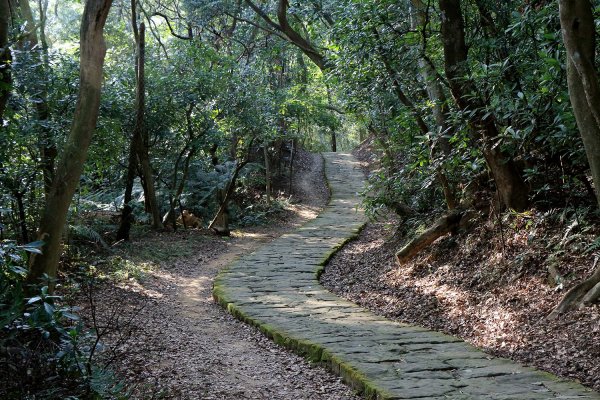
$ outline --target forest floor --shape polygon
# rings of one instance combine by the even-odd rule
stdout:
[[[283,216],[263,227],[235,230],[230,238],[221,238],[200,230],[180,230],[175,233],[153,233],[134,238],[119,254],[120,265],[134,265],[131,275],[114,283],[105,282],[91,290],[100,326],[112,327],[102,340],[107,350],[100,356],[112,366],[132,390],[132,398],[221,399],[359,399],[339,378],[272,343],[254,328],[237,321],[213,301],[211,291],[215,275],[238,257],[314,218],[327,201],[328,190],[324,181],[322,157],[301,152],[296,157],[293,195]],[[82,301],[85,315],[91,317],[89,301]]]
[[[563,211],[561,218],[552,218],[558,211],[532,211],[523,215],[503,215],[502,224],[484,218],[469,231],[441,238],[411,261],[400,267],[393,256],[407,240],[399,220],[391,215],[382,215],[378,221],[369,222],[358,237],[347,245],[332,258],[320,280],[331,291],[390,319],[411,323],[457,336],[493,355],[508,358],[565,377],[578,380],[600,392],[600,308],[596,305],[579,310],[574,310],[554,321],[545,319],[572,285],[592,273],[597,230]],[[366,144],[353,153],[363,162],[366,172],[377,167],[370,146]],[[564,286],[548,283],[548,264],[553,264],[564,278]],[[424,226],[434,220],[425,218]]]
[[[384,215],[366,225],[361,234],[333,257],[321,278],[323,285],[337,294],[391,319],[416,324],[455,335],[493,355],[504,357],[566,377],[575,379],[600,391],[600,348],[600,309],[596,306],[573,311],[553,322],[545,318],[572,284],[592,271],[594,253],[588,246],[595,232],[573,222],[573,217],[566,215],[559,225],[549,212],[532,211],[523,215],[504,215],[502,229],[497,221],[483,220],[468,232],[442,238],[401,268],[395,263],[394,254],[406,240],[400,221],[392,215]],[[175,233],[145,233],[117,251],[120,267],[132,265],[130,275],[116,284],[101,283],[92,292],[100,323],[114,328],[102,339],[107,349],[102,355],[133,389],[133,398],[280,399],[359,399],[338,378],[275,345],[255,329],[237,321],[213,302],[211,291],[215,275],[238,257],[314,218],[327,199],[328,192],[323,178],[322,159],[303,152],[297,159],[294,195],[284,214],[267,226],[234,230],[232,238],[220,238],[201,230],[181,230]],[[548,283],[547,267],[552,262],[565,278],[564,287]],[[373,167],[371,150],[366,145],[353,153],[364,163],[366,171]]]

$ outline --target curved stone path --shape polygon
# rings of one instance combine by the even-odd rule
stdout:
[[[275,341],[315,361],[326,365],[367,398],[388,399],[528,399],[600,399],[600,395],[574,382],[561,380],[552,375],[519,365],[504,359],[493,358],[452,336],[387,320],[330,293],[319,284],[317,278],[325,263],[333,252],[358,233],[365,221],[362,211],[358,209],[360,200],[358,194],[363,185],[363,175],[355,159],[349,154],[325,153],[326,173],[332,193],[330,203],[317,218],[293,233],[285,235],[256,251],[244,256],[217,277],[213,293],[216,300],[238,318],[257,326]]]

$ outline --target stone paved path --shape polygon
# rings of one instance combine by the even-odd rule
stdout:
[[[325,364],[367,398],[400,399],[600,399],[600,395],[574,382],[560,380],[552,375],[521,366],[510,361],[491,357],[454,337],[422,328],[389,321],[332,294],[318,283],[317,276],[328,257],[347,240],[357,234],[366,219],[359,209],[359,192],[363,185],[363,175],[355,159],[349,154],[325,153],[326,173],[332,193],[330,203],[318,217],[294,233],[285,235],[251,254],[247,254],[218,277],[213,292],[216,300],[237,317],[258,327],[275,341],[315,361]]]

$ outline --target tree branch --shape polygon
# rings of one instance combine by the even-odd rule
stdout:
[[[182,40],[189,40],[193,39],[191,35],[185,36],[178,34],[173,29],[168,17],[164,14],[159,12],[155,12],[152,16],[159,16],[163,18],[166,22],[170,32],[172,36],[173,36]]]

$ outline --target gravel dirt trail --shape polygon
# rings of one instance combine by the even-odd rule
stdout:
[[[145,236],[133,241],[131,248],[158,251],[175,247],[185,249],[185,255],[161,263],[146,274],[141,281],[130,280],[124,284],[104,287],[96,291],[97,304],[108,310],[118,308],[124,322],[130,314],[134,318],[126,330],[133,332],[130,338],[117,346],[118,334],[111,338],[117,356],[114,366],[134,388],[132,398],[205,399],[328,399],[359,399],[337,377],[274,344],[255,329],[239,322],[214,303],[211,293],[213,280],[218,271],[245,254],[315,217],[326,202],[328,193],[323,176],[323,164],[320,156],[303,153],[298,157],[291,218],[283,222],[265,227],[235,231],[232,238],[224,239],[191,230]]]

